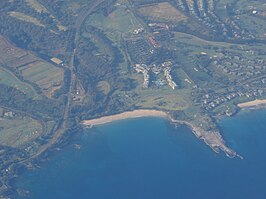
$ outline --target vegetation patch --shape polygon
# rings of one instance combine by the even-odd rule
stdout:
[[[68,28],[64,26],[56,19],[57,18],[48,11],[50,10],[46,10],[48,9],[36,0],[26,0],[27,4],[34,9],[39,13],[42,14],[44,13],[49,14],[49,17],[54,20],[55,20],[57,24],[57,28],[61,31],[66,31],[67,29]]]
[[[140,97],[136,104],[136,106],[138,106],[142,108],[151,108],[167,110],[184,110],[189,107],[189,102],[188,93],[185,92],[187,91],[183,91],[173,92],[172,90],[168,89],[155,89],[153,90],[141,90],[139,97],[140,95]]]
[[[118,7],[106,17],[101,13],[96,13],[92,15],[88,18],[87,23],[88,24],[98,27],[98,28],[106,31],[109,32],[110,37],[118,36],[116,35],[118,34],[114,32],[118,32],[126,34],[131,33],[135,30],[135,29],[143,27],[141,25],[132,12],[131,12],[123,6],[121,5]]]
[[[42,90],[47,97],[51,97],[53,95],[54,91],[58,89],[62,86],[64,77],[64,70],[42,60],[29,52],[15,47],[9,43],[3,38],[0,37],[0,63],[18,72],[24,79],[34,83],[38,85]],[[30,92],[32,93],[32,91],[26,87],[21,91],[25,93]],[[17,84],[13,77],[9,82],[13,82],[11,86]],[[5,84],[3,81],[6,81],[6,78],[0,81]],[[24,85],[21,82],[20,85]],[[33,96],[32,94],[29,96]]]
[[[42,125],[37,121],[29,117],[25,116],[13,116],[14,113],[10,112],[5,112],[6,116],[4,116],[0,117],[0,145],[8,146],[13,147],[18,147],[22,146],[30,141],[35,139],[41,135],[42,133]]]
[[[151,5],[143,7],[138,10],[140,14],[146,17],[155,19],[160,20],[176,22],[185,21],[187,20],[187,17],[179,11],[172,6],[172,5],[167,2],[162,2],[164,3],[160,3],[153,5]]]
[[[25,66],[19,68],[22,73],[23,77],[27,80],[32,82],[36,84],[42,89],[46,96],[51,97],[53,94],[55,90],[59,89],[62,85],[64,76],[64,72],[63,69],[56,67],[49,63],[41,61],[36,61],[38,62],[31,63]]]
[[[97,88],[101,91],[106,95],[110,92],[111,88],[110,84],[106,81],[101,81],[97,84]]]
[[[6,65],[7,65],[10,67],[16,67],[37,60],[34,56],[28,53],[28,52],[15,47],[8,42],[2,37],[0,37],[0,63]]]
[[[42,13],[49,13],[49,11],[45,8],[47,7],[45,7],[36,0],[26,0],[26,1],[28,4],[30,6],[36,10],[37,12]]]
[[[14,75],[10,72],[3,68],[0,68],[0,84],[4,84],[15,88],[19,90],[28,96],[34,98],[38,96],[38,95],[34,89],[33,88],[33,87],[28,84],[25,83],[20,80]]]
[[[43,24],[37,19],[33,17],[20,12],[9,12],[8,14],[11,16],[23,21],[35,24],[36,25],[41,27],[45,27],[45,25]]]

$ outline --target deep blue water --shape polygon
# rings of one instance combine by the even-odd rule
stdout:
[[[222,133],[228,144],[244,157],[244,160],[227,158],[224,154],[216,154],[194,136],[188,128],[184,126],[174,129],[165,120],[157,118],[146,118],[120,121],[98,127],[92,130],[88,130],[81,135],[75,137],[73,144],[52,156],[50,161],[43,164],[41,169],[34,171],[28,171],[23,174],[18,182],[17,186],[31,191],[31,198],[42,199],[90,199],[211,199],[266,199],[266,110],[258,110],[242,113],[232,118],[225,119],[220,122]],[[81,149],[75,149],[74,143],[81,144]]]

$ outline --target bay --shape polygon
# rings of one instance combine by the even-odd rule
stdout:
[[[71,144],[61,151],[51,156],[51,159],[42,165],[41,169],[33,171],[27,171],[21,175],[16,186],[31,191],[30,198],[47,199],[87,198],[98,199],[172,199],[177,198],[192,199],[196,198],[203,199],[266,199],[266,109],[252,111],[243,111],[235,117],[223,119],[220,123],[222,133],[228,145],[242,155],[244,159],[235,158],[231,159],[222,154],[216,154],[201,141],[196,138],[185,125],[175,129],[166,120],[158,118],[146,118],[132,119],[115,122],[86,130],[81,134],[77,135]],[[81,148],[77,150],[77,144]]]

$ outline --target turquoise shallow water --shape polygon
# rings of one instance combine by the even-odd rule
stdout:
[[[81,135],[75,137],[69,146],[51,157],[51,160],[43,164],[40,170],[25,172],[18,181],[17,186],[31,191],[31,198],[42,199],[90,198],[95,199],[192,199],[266,199],[266,110],[256,110],[256,111],[241,113],[235,117],[222,120],[220,124],[223,134],[228,144],[243,156],[244,160],[227,158],[224,154],[216,154],[194,136],[188,128],[184,126],[174,129],[165,120],[157,118],[145,118],[121,121],[108,124],[86,131]],[[78,150],[72,146],[76,143],[80,144],[82,148]]]

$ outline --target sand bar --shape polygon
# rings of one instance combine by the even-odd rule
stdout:
[[[256,100],[244,103],[241,103],[237,105],[241,108],[254,107],[255,106],[266,105],[266,99],[262,100],[256,99]]]
[[[123,112],[123,113],[107,116],[102,117],[94,119],[81,121],[83,122],[81,123],[86,126],[95,125],[99,125],[108,123],[120,120],[133,118],[146,117],[158,117],[167,118],[168,116],[166,112],[154,110],[135,110],[133,111]]]

